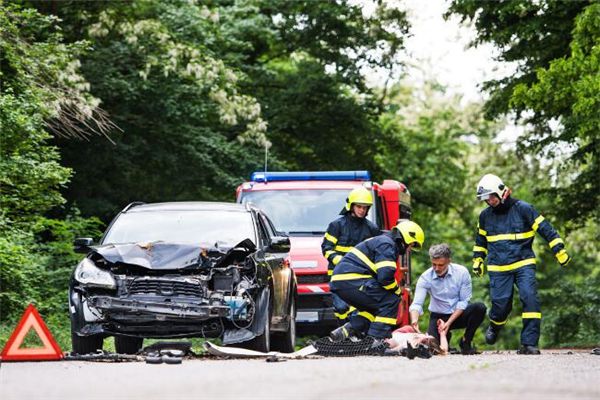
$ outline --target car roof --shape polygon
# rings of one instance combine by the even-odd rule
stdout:
[[[237,203],[219,202],[196,202],[190,201],[188,202],[182,201],[180,202],[146,203],[148,204],[140,203],[135,204],[133,203],[126,207],[123,211],[128,213],[137,212],[160,211],[228,211],[247,212],[253,207]]]

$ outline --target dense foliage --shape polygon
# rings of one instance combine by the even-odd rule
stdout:
[[[515,190],[515,196],[533,203],[561,232],[575,261],[561,270],[542,239],[535,243],[540,262],[538,276],[544,316],[542,346],[589,345],[597,342],[600,287],[598,229],[598,150],[598,5],[585,2],[478,2],[455,0],[451,10],[475,21],[480,42],[491,41],[500,47],[502,60],[522,61],[517,75],[487,85],[491,102],[461,106],[460,98],[449,98],[436,82],[413,88],[395,74],[403,69],[396,57],[402,51],[409,25],[405,12],[384,2],[374,2],[369,10],[355,2],[285,1],[281,0],[89,2],[65,1],[2,3],[0,7],[0,223],[0,335],[4,340],[28,301],[37,304],[65,349],[69,348],[66,291],[69,273],[78,260],[70,245],[77,235],[99,238],[102,225],[130,201],[233,200],[235,187],[254,170],[263,168],[265,147],[269,149],[269,170],[321,170],[370,169],[377,180],[396,179],[406,182],[413,196],[414,219],[426,229],[427,245],[444,241],[452,245],[455,261],[469,266],[477,216],[483,205],[473,198],[475,183],[485,172],[497,173]],[[517,153],[494,141],[504,122],[485,120],[484,115],[498,116],[511,110],[521,112],[534,127],[522,145],[532,156]],[[386,70],[393,85],[370,89],[365,82],[366,70]],[[512,317],[498,347],[517,347],[520,318]],[[574,154],[569,163],[550,157],[549,148],[567,142]],[[489,305],[488,278],[474,279],[474,298]],[[426,251],[414,257],[414,278],[430,264]],[[518,315],[520,301],[516,298],[513,316]],[[556,119],[560,126],[549,130]]]
[[[561,215],[565,219],[581,225],[589,218],[600,219],[600,165],[598,161],[600,153],[599,131],[600,126],[598,90],[600,86],[599,61],[600,27],[600,4],[592,1],[570,1],[548,0],[534,2],[523,0],[496,2],[482,2],[474,0],[454,0],[449,11],[473,22],[477,30],[477,38],[474,44],[493,43],[500,51],[499,60],[517,63],[516,74],[488,82],[484,87],[492,94],[487,106],[488,115],[493,116],[514,112],[521,121],[532,127],[519,144],[519,151],[564,161],[552,173],[566,178],[557,178],[556,184]]]
[[[85,92],[85,82],[78,72],[77,59],[84,47],[80,44],[64,46],[54,18],[42,16],[33,11],[8,6],[0,8],[0,80],[2,84],[0,96],[0,239],[0,306],[3,324],[31,302],[38,304],[41,311],[48,314],[67,315],[65,287],[70,271],[77,258],[70,246],[73,236],[87,232],[96,233],[99,226],[97,219],[82,219],[75,210],[63,210],[64,219],[48,218],[49,212],[63,205],[64,201],[60,191],[71,177],[71,170],[61,165],[58,150],[49,144],[51,137],[49,131],[69,133],[61,128],[75,121],[84,122],[86,118],[77,112],[85,109],[91,119],[94,112],[94,99]]]

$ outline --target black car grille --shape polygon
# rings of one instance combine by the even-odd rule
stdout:
[[[329,293],[325,294],[303,295],[298,296],[297,305],[298,309],[319,309],[332,307],[332,299]]]
[[[180,281],[171,281],[158,279],[154,280],[145,279],[143,280],[135,280],[135,279],[127,283],[127,288],[126,292],[130,295],[141,294],[154,294],[168,296],[196,296],[201,297],[204,293],[202,286],[200,284]]]
[[[325,274],[317,274],[315,275],[297,275],[297,283],[300,284],[313,284],[328,283],[329,281],[329,276]]]

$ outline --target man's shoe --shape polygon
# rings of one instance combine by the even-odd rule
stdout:
[[[487,329],[485,333],[485,340],[488,345],[492,345],[497,341],[498,335],[500,328],[494,328],[491,324]]]
[[[522,345],[518,351],[517,350],[517,354],[526,355],[540,355],[541,353],[539,349],[536,346]]]
[[[352,336],[357,336],[358,332],[353,328],[349,322],[348,322],[332,331],[329,336],[333,342],[339,342],[344,340]]]
[[[472,346],[471,342],[466,342],[464,338],[464,337],[460,339],[459,345],[461,350],[461,354],[464,355],[473,355],[480,354],[474,346]]]

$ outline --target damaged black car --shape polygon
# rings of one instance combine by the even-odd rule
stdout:
[[[189,337],[220,338],[225,345],[234,345],[266,352],[272,350],[294,352],[296,336],[296,279],[287,259],[290,245],[289,238],[277,232],[266,215],[251,205],[203,202],[174,202],[150,204],[131,203],[110,224],[99,244],[94,245],[91,238],[75,239],[75,251],[88,253],[76,267],[70,282],[69,299],[73,353],[85,354],[102,349],[104,338],[114,335],[116,352],[134,354],[142,348],[144,338],[180,338]]]

